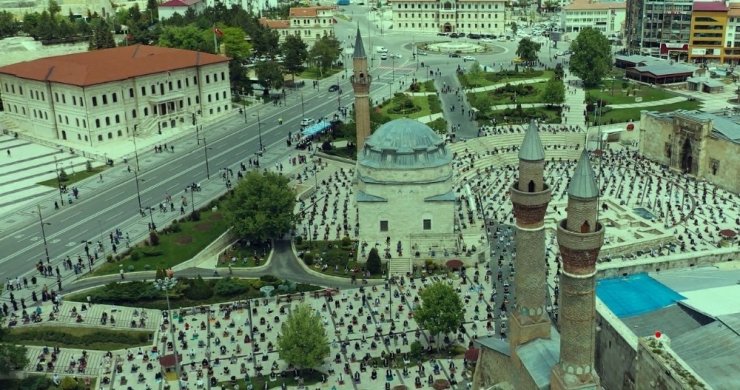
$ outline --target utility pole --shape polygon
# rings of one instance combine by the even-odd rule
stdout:
[[[203,141],[203,146],[205,158],[205,162],[207,174],[207,179],[210,179],[210,176],[209,163],[207,150],[208,150],[206,138],[205,137],[198,139]]]
[[[261,125],[260,114],[258,110],[257,114],[258,120],[258,128],[259,146],[259,150],[258,155],[260,155],[260,157],[263,150],[263,147],[261,135]]]
[[[138,203],[139,209],[140,214],[142,210],[142,204],[140,194],[139,182],[138,175],[138,170],[134,170],[135,175],[135,179],[137,194]]]
[[[54,158],[55,164],[55,172],[57,180],[58,187],[61,204],[62,205],[64,205],[63,195],[62,190],[60,177],[57,159],[55,154]]]
[[[134,131],[132,136],[135,149],[136,170],[140,170],[139,164],[139,160],[137,147],[136,140],[136,134],[138,126],[138,124],[134,124]]]
[[[43,241],[45,253],[47,264],[51,263],[50,262],[50,259],[47,242],[45,234],[45,230],[44,225],[50,224],[48,223],[44,223],[41,212],[41,209],[39,204],[37,204],[37,208],[41,227]]]

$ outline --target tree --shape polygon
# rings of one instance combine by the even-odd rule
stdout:
[[[369,252],[366,265],[367,269],[371,274],[376,275],[381,274],[382,270],[382,266],[380,257],[377,249],[373,247]]]
[[[610,45],[608,40],[599,30],[589,27],[581,30],[576,39],[571,43],[570,50],[572,51],[569,68],[571,72],[583,80],[585,87],[597,87],[612,65],[612,58]]]
[[[291,311],[281,326],[281,332],[278,339],[279,357],[288,363],[301,369],[317,367],[322,364],[330,352],[328,337],[320,316],[314,309],[305,304],[301,304]]]
[[[208,32],[199,29],[192,25],[182,27],[164,27],[159,37],[159,46],[206,52],[210,52],[213,47],[206,38]]]
[[[20,24],[15,19],[14,15],[7,11],[0,11],[0,38],[8,37],[16,35],[20,29]]]
[[[341,53],[341,47],[339,41],[334,36],[326,35],[315,41],[314,45],[309,52],[309,57],[312,63],[319,68],[321,74],[325,70],[330,68],[334,62],[336,62]]]
[[[271,172],[263,172],[253,171],[246,174],[245,178],[235,187],[233,195],[229,201],[226,210],[227,220],[236,234],[252,241],[263,241],[285,234],[292,228],[295,219],[293,214],[296,194],[294,189],[289,186],[289,181],[287,177]]]
[[[88,50],[94,50],[117,47],[116,46],[110,25],[105,21],[99,18],[93,22],[92,33],[90,37],[89,46]]]
[[[61,10],[61,8],[57,2],[58,1],[53,0],[49,0],[48,3],[47,9],[50,15],[53,16],[58,15]]]
[[[29,360],[26,354],[28,350],[23,346],[18,346],[10,344],[0,344],[0,374],[5,375],[14,370],[23,368],[29,364]],[[0,339],[4,339],[5,333],[5,329],[0,328]],[[0,323],[2,323],[2,315],[0,315]]]
[[[279,46],[279,37],[277,32],[266,27],[260,25],[254,32],[252,35],[252,42],[254,50],[254,54],[257,56],[267,56],[273,59],[277,53]]]
[[[463,323],[463,306],[461,301],[455,290],[448,284],[441,282],[437,282],[423,289],[420,294],[422,304],[414,310],[414,316],[420,325],[434,335],[438,336],[444,333],[448,333],[456,330]]]
[[[516,53],[524,62],[531,66],[536,62],[538,58],[537,56],[539,51],[541,47],[540,43],[535,42],[528,38],[524,38],[519,41],[518,47]]]
[[[244,32],[242,29],[234,27],[222,27],[220,29],[223,34],[220,39],[224,46],[225,54],[229,57],[238,62],[250,56],[251,52],[251,45],[246,41]]]
[[[512,21],[510,25],[513,35],[516,36],[518,29],[517,23]]]
[[[295,81],[295,74],[299,73],[305,69],[305,63],[308,57],[308,52],[306,43],[297,35],[289,34],[282,45],[281,50],[284,56],[283,66],[292,76],[293,81]]]
[[[146,13],[149,17],[149,21],[151,25],[152,24],[157,20],[158,20],[158,9],[159,5],[157,0],[148,0],[147,3],[146,9]]]
[[[283,87],[284,80],[282,70],[280,64],[274,61],[263,61],[256,64],[255,71],[259,83],[264,89],[264,95],[268,94],[270,89],[279,89]]]
[[[562,104],[565,99],[565,87],[562,81],[556,77],[552,77],[547,83],[542,93],[542,98],[544,101],[549,106]]]
[[[562,63],[558,63],[555,68],[554,71],[555,77],[559,78],[557,79],[563,80],[565,75],[563,65],[562,67]]]

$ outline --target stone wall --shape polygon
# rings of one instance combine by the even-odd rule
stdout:
[[[682,390],[687,389],[710,389],[711,387],[707,384],[670,348],[670,343],[666,336],[657,339],[653,336],[639,339],[636,363],[636,385],[638,389]]]
[[[601,379],[601,383],[604,388],[611,390],[636,390],[635,383],[635,360],[637,353],[638,337],[597,297],[596,302],[596,324],[597,322],[595,367]]]
[[[510,357],[497,352],[488,348],[482,347],[481,350],[474,375],[473,384],[473,389],[487,389],[496,384],[504,382],[512,383],[512,375],[515,370]]]
[[[639,273],[656,272],[669,269],[695,267],[710,266],[716,263],[737,260],[740,256],[740,248],[736,247],[730,247],[690,253],[686,253],[631,261],[619,261],[597,264],[597,279],[615,277]]]

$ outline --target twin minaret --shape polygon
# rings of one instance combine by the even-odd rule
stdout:
[[[598,189],[587,151],[583,150],[568,188],[567,218],[557,224],[557,239],[562,260],[562,271],[560,277],[559,320],[560,342],[560,360],[552,369],[550,389],[599,389],[599,379],[594,369],[595,346],[595,266],[599,251],[603,242],[604,228],[597,220]],[[533,340],[551,338],[551,326],[547,311],[547,292],[544,218],[551,195],[551,190],[544,180],[545,155],[536,124],[532,122],[527,129],[519,154],[519,178],[510,188],[510,195],[516,220],[516,247],[515,302],[510,321],[510,334],[509,341],[512,354],[516,354],[517,348]]]
[[[353,57],[353,74],[350,78],[353,87],[355,100],[354,105],[356,129],[356,149],[358,158],[362,150],[366,138],[371,135],[370,120],[370,106],[369,95],[371,82],[372,78],[369,73],[367,58],[358,25],[356,36]]]

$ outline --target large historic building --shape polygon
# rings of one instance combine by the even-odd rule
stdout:
[[[500,0],[390,0],[392,12],[393,29],[401,31],[440,32],[489,33],[497,34],[504,32],[507,27],[506,12],[506,1]]]
[[[511,187],[511,196],[516,224],[516,264],[514,308],[509,319],[510,336],[507,340],[491,337],[476,340],[482,349],[475,372],[474,388],[485,389],[495,385],[516,389],[598,389],[600,381],[595,369],[595,266],[599,251],[603,243],[604,227],[598,220],[598,205],[599,192],[587,150],[582,153],[568,187],[568,202],[566,218],[557,224],[557,240],[562,261],[558,315],[559,331],[552,326],[547,310],[544,218],[551,195],[549,186],[544,181],[545,153],[535,125],[530,124],[519,152],[519,178]]]
[[[334,26],[337,20],[334,18],[335,6],[314,6],[312,7],[291,7],[289,11],[289,19],[273,19],[261,18],[260,23],[264,26],[277,31],[281,42],[287,35],[299,35],[310,47],[319,38],[323,36],[330,36],[334,35]]]
[[[677,170],[691,174],[735,193],[740,193],[740,181],[737,176],[740,171],[740,116],[724,116],[696,111],[678,111],[663,113],[643,111],[641,116],[639,149],[641,155]]]
[[[562,19],[562,30],[565,32],[578,32],[587,27],[591,27],[599,30],[606,36],[622,36],[624,31],[625,15],[625,3],[612,1],[575,0],[563,8]]]
[[[231,99],[228,58],[211,54],[184,50],[141,45],[136,45],[46,58],[0,67],[0,82],[5,119],[17,130],[39,138],[93,146],[131,137],[140,133],[175,131],[224,116],[231,111]]]

